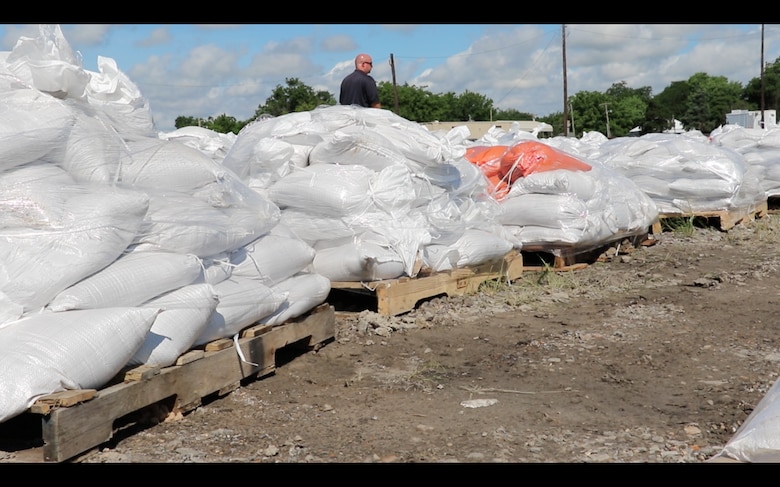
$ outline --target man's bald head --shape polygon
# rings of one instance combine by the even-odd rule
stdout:
[[[373,62],[371,56],[365,53],[361,53],[356,56],[355,61],[355,68],[368,74],[372,70]]]

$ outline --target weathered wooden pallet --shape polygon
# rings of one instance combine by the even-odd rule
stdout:
[[[653,234],[658,234],[662,233],[664,227],[663,220],[677,218],[692,218],[700,220],[718,228],[722,231],[727,231],[737,225],[751,222],[767,215],[769,207],[768,200],[746,208],[727,210],[719,210],[695,212],[683,213],[665,213],[659,214],[659,221],[652,225],[651,230]]]
[[[619,247],[625,240],[633,247],[647,244],[649,232],[641,232],[636,234],[625,236],[594,246],[580,246],[576,245],[566,246],[524,246],[522,250],[524,266],[524,271],[544,271],[548,270],[563,271],[573,271],[585,268],[602,259],[606,251],[611,247]]]
[[[240,357],[232,339],[221,339],[210,343],[201,349],[193,349],[179,357],[175,365],[166,367],[142,366],[127,370],[118,382],[103,389],[59,392],[38,399],[24,415],[40,415],[42,447],[33,448],[21,457],[25,461],[63,462],[111,440],[119,425],[126,427],[127,418],[164,403],[167,412],[183,413],[199,407],[203,399],[213,395],[222,396],[240,387],[242,381],[260,378],[275,372],[277,352],[293,348],[302,352],[317,349],[335,337],[335,312],[332,306],[323,304],[301,317],[278,326],[258,325],[243,330],[237,342],[244,358]]]
[[[369,282],[331,282],[331,296],[327,301],[338,307],[355,294],[371,300],[377,313],[387,316],[398,315],[413,310],[420,301],[443,295],[452,296],[476,293],[482,283],[486,281],[502,279],[510,281],[517,279],[522,275],[523,267],[522,255],[513,249],[502,259],[473,266],[444,271],[429,273],[424,269],[414,278],[409,277]],[[365,309],[374,308],[366,305]]]

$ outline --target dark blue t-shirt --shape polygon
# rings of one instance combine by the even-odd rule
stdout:
[[[339,102],[342,105],[357,105],[365,107],[369,107],[378,102],[379,100],[378,92],[375,80],[367,74],[357,69],[344,78],[341,84]]]

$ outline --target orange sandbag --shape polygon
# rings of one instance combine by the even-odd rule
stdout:
[[[489,186],[488,191],[491,196],[498,201],[503,201],[509,193],[510,187],[509,183],[507,181],[496,174],[487,177],[489,182]]]
[[[500,171],[500,166],[502,157],[508,150],[510,146],[502,145],[494,146],[473,146],[466,149],[465,158],[479,167],[486,176],[498,175]]]
[[[543,143],[535,141],[524,141],[513,146],[504,153],[499,164],[499,174],[511,184],[517,179],[533,173],[560,169],[589,171],[592,167],[588,164],[562,151]]]

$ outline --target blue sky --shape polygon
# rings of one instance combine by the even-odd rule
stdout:
[[[492,99],[494,106],[543,116],[563,110],[562,24],[357,24],[61,24],[63,33],[73,49],[81,54],[83,69],[97,73],[97,56],[112,58],[148,99],[158,131],[173,131],[176,116],[210,117],[225,113],[241,120],[248,119],[287,78],[297,78],[317,90],[329,90],[337,99],[340,80],[354,69],[353,58],[362,51],[374,58],[373,78],[392,83],[391,54],[394,62],[396,83],[423,87],[434,93],[473,91]],[[673,81],[686,80],[698,71],[744,84],[761,74],[761,24],[628,24],[566,24],[567,95],[571,96],[580,91],[605,91],[614,83],[625,81],[630,88],[651,87],[655,96]],[[20,37],[38,37],[38,24],[0,24],[0,51],[11,51]],[[764,62],[774,62],[780,55],[780,25],[764,25]]]

